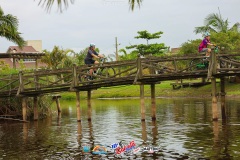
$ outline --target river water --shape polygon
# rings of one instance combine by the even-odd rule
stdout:
[[[227,112],[228,119],[224,121],[220,118],[218,122],[212,122],[211,105],[211,100],[197,99],[160,98],[156,100],[157,108],[157,119],[154,123],[151,119],[151,103],[149,99],[145,99],[146,115],[146,121],[141,123],[140,104],[140,99],[112,100],[92,100],[92,104],[91,115],[92,121],[87,121],[88,109],[86,100],[81,100],[81,110],[82,122],[77,122],[76,113],[75,101],[61,101],[62,114],[58,116],[55,105],[52,106],[52,115],[48,118],[36,122],[24,123],[0,122],[0,160],[16,159],[29,160],[35,159],[38,160],[44,159],[48,160],[57,159],[145,159],[164,159],[168,160],[175,159],[179,160],[184,159],[211,159],[215,160],[240,159],[240,100],[226,100]],[[135,154],[123,154],[116,155],[113,151],[106,154],[96,155],[83,151],[83,146],[90,146],[91,150],[96,145],[110,146],[121,141],[124,144],[128,144],[133,141],[137,147],[143,148],[152,146],[157,148],[154,153],[148,153],[141,150]]]

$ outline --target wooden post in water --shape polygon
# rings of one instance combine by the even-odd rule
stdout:
[[[34,121],[37,121],[38,119],[38,97],[36,96],[33,98],[34,102]]]
[[[91,121],[91,110],[92,112],[91,103],[91,90],[88,90],[87,93],[87,99],[88,113],[88,121]]]
[[[23,121],[27,121],[27,97],[22,97],[22,111]]]
[[[81,117],[80,104],[80,95],[79,91],[76,91],[76,100],[77,114],[77,121],[80,122],[81,122]]]
[[[140,86],[140,92],[141,106],[141,121],[145,121],[145,109],[144,96],[144,86],[142,83]]]
[[[152,120],[155,121],[156,119],[156,104],[155,89],[155,84],[151,84],[151,99],[152,113]]]
[[[221,82],[220,80],[221,88],[221,109],[222,119],[226,119],[226,112],[225,97],[226,93],[225,92],[225,78],[223,77],[220,78]]]
[[[58,112],[59,115],[61,112],[60,102],[59,99],[60,98],[57,94],[55,98]]]

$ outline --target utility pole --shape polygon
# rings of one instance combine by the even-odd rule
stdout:
[[[116,49],[115,55],[116,57],[116,61],[120,60],[119,59],[118,54],[118,45],[119,45],[117,41],[117,37],[115,37],[115,41],[116,45],[115,43]]]

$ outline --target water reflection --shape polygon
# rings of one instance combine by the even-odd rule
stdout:
[[[82,142],[82,136],[83,138],[82,133],[82,127],[81,122],[77,122],[77,140],[80,147]]]
[[[140,122],[142,123],[142,135],[143,145],[146,145],[147,137],[146,124],[146,122],[144,121]]]
[[[28,135],[28,123],[23,123],[23,132],[22,130],[23,136],[23,142],[26,143],[27,143]]]
[[[213,156],[218,157],[219,153],[220,155],[221,148],[219,136],[219,122],[217,121],[213,121],[213,136],[214,134],[213,140],[214,144],[213,142],[213,152],[215,155]]]
[[[141,121],[141,108],[139,105],[139,100],[94,100],[91,104],[90,108],[86,101],[81,101],[82,122],[77,122],[76,107],[75,102],[62,102],[62,111],[59,116],[54,110],[52,117],[41,120],[28,123],[12,123],[0,122],[0,159],[85,159],[116,159],[113,154],[102,156],[83,153],[82,148],[83,143],[91,145],[91,149],[96,145],[109,145],[123,140],[127,143],[134,140],[137,146],[156,146],[161,149],[157,152],[152,154],[142,153],[133,156],[129,159],[196,159],[200,158],[217,159],[240,159],[240,117],[240,108],[239,110],[240,101],[236,100],[227,100],[227,104],[226,113],[229,118],[215,122],[211,122],[211,101],[196,99],[157,99],[156,105],[156,121],[151,121],[151,101],[145,100],[146,114],[146,121]],[[91,121],[87,120],[91,115]],[[221,104],[218,109],[221,110]],[[126,159],[130,157],[124,157]]]
[[[158,131],[157,122],[156,121],[152,121],[152,137],[153,139],[152,144],[153,146],[157,146],[158,144]]]

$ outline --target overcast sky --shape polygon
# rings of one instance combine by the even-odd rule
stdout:
[[[25,40],[42,40],[43,49],[52,50],[54,45],[62,47],[64,49],[70,48],[78,52],[82,49],[87,47],[92,41],[100,49],[101,53],[110,54],[114,54],[115,37],[117,37],[120,44],[119,48],[123,48],[131,44],[141,43],[145,43],[145,41],[134,38],[139,30],[146,30],[152,33],[162,31],[163,35],[159,40],[150,42],[164,43],[172,48],[179,47],[185,41],[203,37],[193,33],[195,27],[204,25],[204,18],[211,13],[218,13],[218,6],[223,17],[229,19],[230,25],[240,21],[240,0],[144,0],[140,9],[136,8],[134,12],[129,10],[128,0],[75,0],[75,3],[62,13],[57,12],[56,7],[52,8],[51,12],[47,14],[46,10],[38,5],[39,0],[0,0],[0,5],[6,14],[11,14],[15,16],[19,19],[19,30],[22,34]],[[0,52],[6,52],[8,46],[15,45],[0,36]]]

